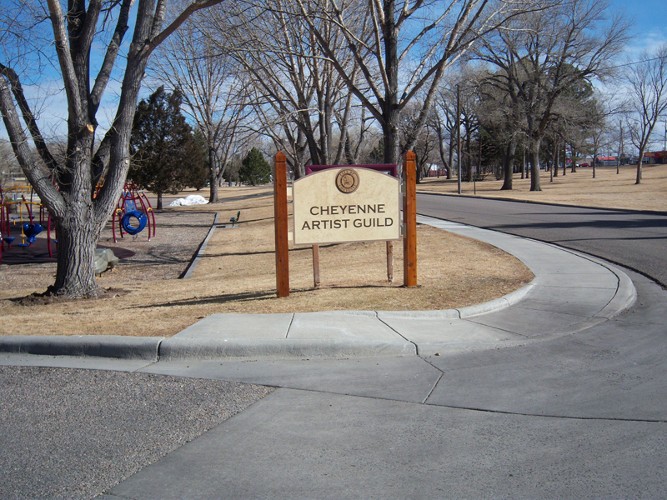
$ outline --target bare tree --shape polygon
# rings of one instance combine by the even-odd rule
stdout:
[[[310,26],[325,55],[329,58],[350,89],[378,122],[384,134],[384,162],[398,163],[400,140],[399,129],[401,112],[412,99],[423,100],[422,108],[413,133],[405,142],[404,147],[412,148],[418,134],[426,121],[437,87],[447,69],[464,55],[475,42],[517,14],[533,7],[536,2],[491,2],[484,0],[443,1],[439,0],[367,0],[296,0],[303,16]],[[339,27],[344,37],[346,46],[354,57],[363,77],[358,82],[351,78],[340,58],[338,49],[319,27],[318,21],[323,19]]]
[[[518,99],[525,124],[525,132],[531,143],[531,191],[541,191],[539,171],[541,144],[549,129],[549,125],[557,118],[554,108],[564,92],[573,86],[595,77],[602,78],[608,73],[608,62],[622,49],[626,39],[627,23],[617,16],[611,18],[607,25],[603,22],[607,16],[607,2],[598,0],[563,0],[546,9],[521,15],[499,28],[495,37],[488,39],[481,54],[483,59],[499,67],[498,76],[503,78],[506,91]]]
[[[21,175],[21,170],[13,154],[11,146],[8,141],[0,140],[0,189],[12,183],[14,178]]]
[[[417,140],[412,148],[416,155],[417,181],[419,183],[427,176],[429,172],[438,148],[439,137],[438,133],[435,129],[436,124],[435,113],[432,108],[429,118]],[[422,105],[419,101],[415,100],[403,112],[401,118],[401,131],[402,141],[411,134],[419,115]]]
[[[482,78],[479,85],[479,93],[480,105],[484,111],[478,114],[484,128],[490,131],[502,150],[502,169],[503,183],[500,190],[513,190],[513,174],[517,148],[525,138],[525,128],[524,116],[521,112],[517,82],[507,77],[502,69],[495,73],[491,73]]]
[[[195,11],[220,2],[220,0],[196,0],[187,4],[167,22],[168,0],[119,0],[108,2],[100,0],[69,0],[64,7],[59,0],[47,0],[43,2],[17,1],[10,5],[3,3],[5,13],[0,22],[23,20],[26,39],[32,39],[36,48],[56,60],[67,103],[67,153],[64,162],[58,162],[49,149],[21,84],[21,76],[10,60],[0,60],[0,106],[4,123],[14,151],[23,171],[54,219],[58,237],[58,253],[55,283],[50,287],[49,292],[73,298],[95,296],[100,292],[95,279],[93,259],[100,233],[107,221],[121,193],[129,167],[129,143],[140,87],[149,58],[156,48]],[[113,123],[96,148],[97,117],[104,94],[109,85],[113,70],[121,58],[121,44],[132,26],[132,39],[123,62],[122,82]],[[50,27],[50,43],[42,38],[38,43],[36,30],[46,31],[46,24]],[[93,47],[97,54],[104,47],[99,70],[93,75],[98,61],[92,59]],[[96,193],[96,187],[102,180],[104,185]],[[7,26],[0,26],[1,33]],[[3,50],[4,58],[9,51]]]
[[[605,95],[595,92],[590,102],[586,114],[586,130],[590,137],[590,150],[592,154],[592,177],[596,178],[598,158],[602,149],[605,148],[609,149],[616,143],[618,131],[614,130],[610,125],[610,119],[614,118],[623,113],[623,103],[619,104],[619,100],[608,94]],[[619,150],[619,161],[621,153]],[[618,148],[621,150],[622,146]]]
[[[239,79],[237,68],[231,56],[219,50],[219,46],[213,43],[213,37],[202,28],[206,26],[204,17],[210,16],[208,10],[204,16],[201,12],[192,17],[160,48],[154,64],[158,78],[169,83],[173,89],[178,89],[183,96],[185,108],[204,136],[208,151],[209,177],[209,203],[215,203],[219,201],[218,189],[230,159],[245,142],[243,140],[246,136],[243,126],[250,114],[247,85]]]
[[[294,134],[288,124],[293,123],[298,127],[297,140],[289,139],[290,144],[299,144],[298,139],[305,139],[311,163],[320,164],[340,163],[344,159],[350,124],[353,118],[354,95],[347,91],[346,84],[328,59],[324,57],[315,39],[311,27],[299,15],[294,3],[281,0],[272,0],[255,4],[251,1],[238,3],[238,8],[231,13],[227,11],[218,20],[218,32],[224,33],[221,45],[234,56],[245,71],[247,81],[255,90],[254,104],[263,118],[268,118],[267,123],[282,123],[281,127],[265,127],[268,133],[278,130],[286,137]],[[341,47],[342,36],[339,30],[329,22],[320,19],[316,27],[333,47]],[[340,51],[338,59],[351,80],[355,80],[358,70],[352,57]],[[296,172],[297,177],[303,174],[303,165],[297,165]]]
[[[433,121],[433,127],[438,137],[438,151],[440,159],[447,170],[447,179],[451,179],[453,170],[457,135],[456,124],[458,123],[456,115],[457,111],[456,102],[457,98],[456,93],[456,86],[459,82],[459,78],[444,78],[434,96],[432,117]]]
[[[633,143],[639,152],[636,177],[636,184],[640,184],[642,180],[642,166],[644,155],[648,146],[655,127],[660,117],[664,115],[667,110],[667,43],[658,48],[654,54],[644,54],[642,62],[633,65],[627,76],[631,94],[630,103],[634,111],[629,123],[630,136]]]

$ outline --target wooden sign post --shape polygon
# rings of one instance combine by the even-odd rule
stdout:
[[[416,226],[416,156],[413,151],[409,151],[405,154],[404,169],[404,196],[403,213],[405,228],[403,243],[404,245],[404,286],[409,287],[417,287],[417,249]]]
[[[276,285],[278,298],[288,297],[290,292],[289,273],[288,219],[287,186],[287,178],[286,157],[282,152],[278,152],[275,157],[273,177],[274,185],[274,206],[275,228],[275,250],[276,272]]]

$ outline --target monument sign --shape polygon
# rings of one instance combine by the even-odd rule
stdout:
[[[293,187],[294,244],[301,245],[380,240],[388,241],[401,239],[400,183],[398,179],[380,171],[356,167],[332,167],[306,176],[295,181]]]

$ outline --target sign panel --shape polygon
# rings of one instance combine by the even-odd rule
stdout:
[[[294,224],[294,242],[298,245],[378,240],[400,240],[400,184],[397,178],[374,170],[351,167],[334,167],[304,177],[294,182],[293,189]]]

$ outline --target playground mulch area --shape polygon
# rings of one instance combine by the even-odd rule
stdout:
[[[192,259],[195,252],[207,234],[213,222],[215,214],[210,211],[178,210],[167,209],[156,214],[157,226],[156,236],[149,241],[145,230],[135,236],[126,235],[122,238],[117,234],[117,242],[114,242],[110,225],[103,231],[98,247],[111,249],[123,264],[103,274],[98,280],[102,287],[124,287],[132,283],[179,278]],[[55,255],[50,258],[47,245],[46,234],[41,233],[34,244],[26,248],[15,245],[3,252],[0,274],[2,281],[1,290],[23,290],[37,293],[42,292],[53,283],[56,266]],[[55,252],[56,244],[52,243]]]
[[[395,282],[389,283],[386,276],[385,242],[358,243],[323,246],[320,253],[322,285],[317,289],[313,288],[311,248],[291,249],[290,256],[292,294],[288,298],[278,299],[275,294],[275,259],[273,251],[273,203],[270,189],[235,187],[222,190],[222,204],[170,208],[157,212],[157,235],[149,241],[145,233],[113,243],[109,227],[102,236],[100,245],[111,248],[121,260],[117,267],[98,278],[99,285],[108,291],[102,298],[76,301],[25,301],[25,296],[43,291],[54,282],[55,264],[38,245],[22,251],[23,262],[12,262],[14,249],[5,254],[0,270],[0,335],[74,335],[97,334],[149,336],[171,336],[210,314],[227,312],[260,313],[335,310],[411,310],[446,309],[490,300],[515,290],[532,279],[532,274],[518,260],[491,246],[424,226],[419,226],[419,288],[402,288],[402,245],[396,241],[394,252]],[[181,278],[209,231],[217,212],[219,222],[203,253],[187,279]],[[240,210],[241,222],[233,227],[227,221]]]

